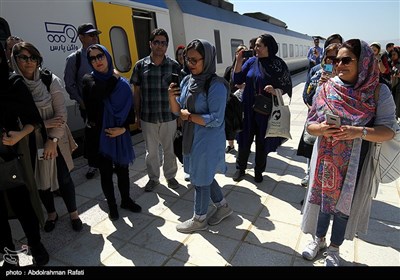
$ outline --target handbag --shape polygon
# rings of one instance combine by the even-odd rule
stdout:
[[[282,96],[282,90],[278,89],[275,89],[275,96],[273,97],[274,101],[272,105],[272,111],[269,118],[268,123],[267,131],[266,132],[265,137],[282,137],[288,139],[292,139],[290,132],[290,111],[288,106],[284,104]]]
[[[260,114],[266,115],[270,115],[272,111],[272,98],[262,94],[256,94],[255,97],[255,101],[253,107],[254,111]]]
[[[394,181],[400,177],[400,131],[397,131],[393,139],[379,143],[371,143],[372,153],[376,179],[381,183],[390,183]]]
[[[22,165],[20,161],[20,157],[19,156],[7,161],[3,160],[0,156],[0,190],[5,190],[9,189],[23,185],[25,185],[25,179],[23,175],[23,169]]]

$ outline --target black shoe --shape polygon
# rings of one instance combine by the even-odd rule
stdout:
[[[263,178],[262,173],[255,173],[254,181],[257,183],[261,183],[263,180]]]
[[[114,206],[109,207],[109,215],[108,215],[110,220],[113,221],[115,221],[119,219],[119,215],[118,210],[116,205],[112,205]]]
[[[83,227],[82,222],[80,219],[81,218],[76,218],[78,219],[71,219],[71,223],[73,230],[78,232],[82,230]]]
[[[41,266],[46,265],[49,261],[49,255],[43,244],[40,241],[37,245],[33,246],[31,246],[31,252],[33,259],[33,261],[34,265]]]
[[[93,168],[91,166],[86,174],[86,178],[88,179],[92,179],[95,175],[97,171],[97,168]]]
[[[241,170],[237,170],[233,176],[233,178],[232,179],[237,182],[241,181],[245,175],[245,171]]]
[[[130,210],[130,211],[134,212],[138,213],[136,212],[141,212],[142,208],[132,200],[131,199],[126,202],[122,202],[121,204],[121,208]]]
[[[45,222],[44,229],[45,232],[50,232],[54,230],[56,223],[58,220],[58,214],[56,214],[56,218],[53,220],[48,220]]]
[[[234,150],[234,147],[232,147],[228,145],[225,150],[225,153],[229,153],[230,151]]]

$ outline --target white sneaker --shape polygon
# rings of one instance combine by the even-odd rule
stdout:
[[[315,258],[319,251],[325,248],[326,248],[327,245],[325,239],[323,241],[321,238],[315,237],[315,239],[307,245],[303,252],[302,253],[303,258],[304,258],[311,261],[312,260]]]
[[[324,265],[328,267],[334,267],[339,266],[339,248],[337,247],[329,246],[327,250],[324,254],[325,258]]]
[[[202,230],[206,230],[208,227],[206,219],[203,220],[205,221],[200,222],[199,220],[194,217],[192,217],[192,218],[182,223],[177,225],[176,228],[177,231],[183,233],[191,233],[193,232]]]
[[[213,214],[208,220],[208,224],[211,225],[215,225],[219,224],[222,220],[226,218],[233,213],[233,211],[228,205],[228,204],[223,205],[225,206],[218,207],[216,211]]]
[[[301,180],[301,184],[303,187],[307,187],[308,185],[309,179],[309,175],[308,174]]]

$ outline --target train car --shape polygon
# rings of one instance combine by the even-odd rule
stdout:
[[[0,39],[2,43],[11,34],[33,43],[41,52],[44,58],[43,65],[62,79],[64,71],[66,57],[81,46],[76,29],[81,23],[93,22],[100,31],[100,43],[106,46],[113,57],[115,67],[121,74],[129,79],[132,73],[135,62],[150,53],[148,38],[151,31],[157,27],[164,28],[170,36],[170,43],[166,54],[174,58],[175,48],[181,44],[185,45],[193,39],[198,38],[207,39],[215,45],[217,50],[217,72],[222,76],[227,66],[231,65],[236,47],[240,44],[248,45],[250,39],[264,33],[269,33],[275,37],[279,45],[279,56],[285,60],[291,71],[305,68],[308,64],[306,57],[307,52],[312,43],[312,37],[288,29],[285,24],[277,19],[261,13],[241,14],[234,12],[232,3],[221,0],[134,0],[116,0],[112,2],[104,0],[84,0],[76,1],[54,0],[50,1],[34,0],[0,0]],[[84,126],[77,105],[67,95],[68,123],[75,137],[79,135]]]

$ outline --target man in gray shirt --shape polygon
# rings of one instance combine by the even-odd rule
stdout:
[[[75,100],[79,105],[80,112],[84,122],[86,122],[86,109],[82,97],[82,79],[85,74],[92,71],[86,56],[86,50],[90,45],[99,43],[99,38],[98,36],[101,32],[94,27],[92,23],[86,23],[78,26],[78,33],[79,39],[82,43],[82,47],[68,56],[66,60],[66,65],[64,75],[65,88],[69,95],[71,100]],[[87,179],[93,178],[97,170],[97,169],[92,167],[91,163],[89,161],[89,169],[86,175]],[[86,125],[85,134],[86,135],[90,129],[90,125]]]

